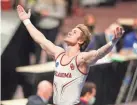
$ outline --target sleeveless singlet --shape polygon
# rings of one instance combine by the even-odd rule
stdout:
[[[62,60],[64,55],[65,55],[65,53],[61,53],[61,55],[60,53],[56,59],[55,64],[55,69],[54,80],[53,87],[54,91],[53,98],[54,104],[59,105],[72,105],[77,104],[81,101],[80,100],[81,91],[85,82],[87,76],[88,75],[83,73],[78,69],[76,59],[77,61],[77,56],[73,57],[71,61],[67,64],[62,64]]]

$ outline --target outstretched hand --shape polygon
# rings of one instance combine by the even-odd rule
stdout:
[[[18,5],[17,8],[18,15],[21,21],[22,20],[23,21],[30,18],[31,14],[31,12],[30,8],[27,14],[26,12],[22,6],[20,5]]]
[[[112,32],[114,36],[113,35],[113,40],[117,40],[118,39],[123,35],[124,31],[122,27],[118,24],[114,23],[115,24],[111,24],[109,28],[111,32]]]

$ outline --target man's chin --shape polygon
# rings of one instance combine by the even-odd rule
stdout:
[[[66,39],[64,39],[64,42],[66,43],[70,42]]]
[[[71,42],[66,39],[64,39],[64,41],[67,45],[71,45]]]

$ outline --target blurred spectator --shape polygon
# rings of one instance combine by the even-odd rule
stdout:
[[[12,8],[15,9],[17,8],[15,7],[19,4],[19,0],[11,0]]]
[[[70,16],[72,15],[72,12],[73,0],[66,0],[67,4],[67,15]]]
[[[28,99],[28,101],[27,105],[47,105],[48,104],[48,100],[51,98],[52,94],[52,84],[49,82],[45,80],[41,81],[38,85],[37,90],[37,95],[30,96]]]
[[[81,5],[87,7],[95,6],[99,4],[99,3],[103,1],[101,0],[79,0],[81,1]]]
[[[66,0],[67,4],[67,15],[70,16],[74,14],[74,15],[78,16],[82,16],[83,14],[83,9],[80,5],[80,0]]]
[[[88,7],[93,6],[115,6],[117,0],[79,0],[81,1],[81,5],[84,6]]]
[[[25,8],[27,2],[30,1],[37,1],[35,0],[8,0],[11,1],[12,7],[14,9],[16,9],[17,5],[19,4],[23,6]]]
[[[93,105],[95,103],[96,89],[96,85],[94,83],[90,82],[86,82],[82,90],[81,95],[80,101],[80,105]]]
[[[85,16],[84,19],[84,23],[89,29],[92,35],[91,38],[91,40],[87,48],[86,47],[86,51],[88,51],[92,49],[96,49],[96,45],[95,40],[96,42],[95,37],[95,33],[94,32],[96,21],[95,17],[91,14],[89,14]]]
[[[72,7],[73,13],[74,15],[79,16],[83,16],[84,14],[83,8],[80,3],[80,0],[73,0],[74,4],[73,2],[73,9]]]
[[[27,1],[26,5],[27,3],[26,8],[28,9],[32,9],[33,10],[35,5],[37,1],[38,0],[27,0]]]
[[[65,16],[65,5],[66,7],[64,0],[38,0],[36,3],[35,8],[34,6],[35,12],[37,12],[40,16],[39,21],[37,21],[37,26],[41,32],[45,35],[46,38],[54,43],[56,38],[58,34],[59,29],[61,24],[62,23]],[[36,53],[36,62],[39,63],[40,59],[40,55],[45,58],[46,53],[41,53],[41,49],[37,44]],[[41,55],[42,54],[44,55]]]
[[[99,6],[115,6],[117,1],[118,0],[100,0]]]
[[[129,49],[127,50],[131,49],[132,51],[133,47],[133,44],[136,43],[137,43],[137,19],[135,19],[135,23],[133,27],[134,30],[126,35],[124,38],[123,47],[123,49]]]
[[[85,16],[84,19],[84,23],[87,27],[88,26],[89,29],[92,34],[94,34],[94,30],[96,22],[96,21],[95,17],[91,14],[89,14]]]
[[[88,51],[92,49],[96,49],[95,50],[103,46],[107,43],[112,40],[113,37],[112,37],[114,33],[110,30],[113,28],[113,24],[111,25],[105,30],[106,31],[100,34],[94,34],[94,27],[92,31],[91,29],[92,35],[94,37],[92,37],[90,42],[87,48],[86,47],[86,51]],[[116,47],[113,47],[112,52],[116,52]]]

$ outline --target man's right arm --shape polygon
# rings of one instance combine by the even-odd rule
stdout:
[[[43,49],[46,51],[47,51],[47,53],[51,55],[55,55],[56,51],[63,50],[63,49],[53,44],[51,41],[47,40],[45,36],[32,25],[34,24],[29,23],[31,24],[26,25],[26,27],[27,29],[34,41],[38,43],[42,48]]]
[[[30,19],[30,10],[27,14],[23,8],[22,6],[21,8],[20,4],[17,8],[17,10],[19,17],[23,22],[27,29],[34,41],[38,43],[43,49],[47,51],[47,53],[55,57],[59,54],[57,53],[59,53],[64,51],[65,50],[55,45],[50,41],[46,39],[44,35],[34,27],[34,25],[30,22],[29,17]]]

